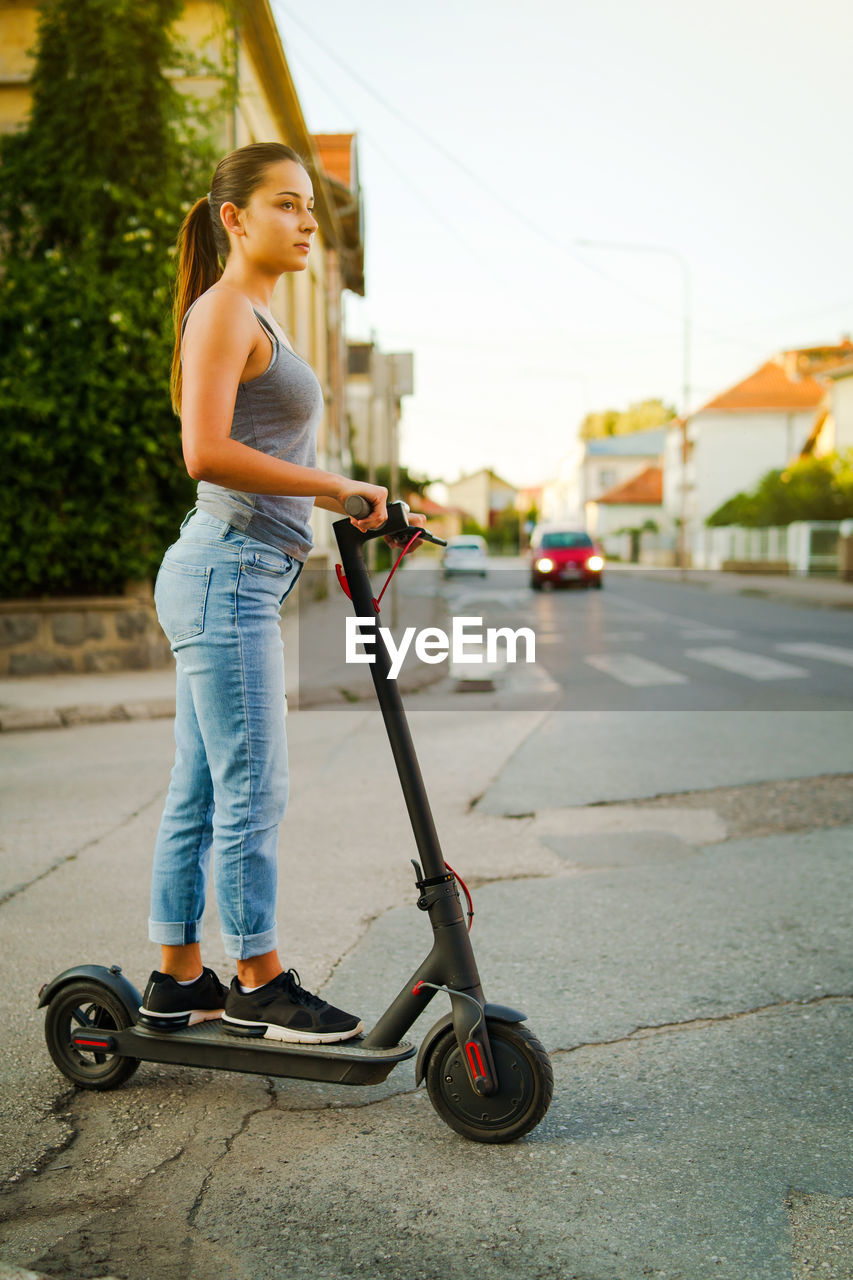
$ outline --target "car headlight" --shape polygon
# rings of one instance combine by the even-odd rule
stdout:
[[[587,562],[587,568],[595,572],[602,570],[604,565],[604,561],[602,557],[597,555],[592,555]]]
[[[554,564],[552,560],[548,558],[542,558],[537,560],[535,566],[538,571],[544,573],[548,573],[554,568]]]

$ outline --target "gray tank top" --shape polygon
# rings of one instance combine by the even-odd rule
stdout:
[[[253,307],[256,316],[270,338],[273,347],[271,360],[264,374],[238,386],[230,434],[231,438],[269,455],[299,465],[316,466],[316,437],[324,406],[321,385],[309,365],[280,341],[267,320]],[[253,538],[277,548],[304,562],[313,544],[310,520],[314,504],[314,497],[254,494],[235,491],[201,480],[197,489],[197,508],[224,521]],[[187,319],[194,303],[182,318],[182,338]]]

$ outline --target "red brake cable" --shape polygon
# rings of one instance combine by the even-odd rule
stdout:
[[[445,865],[447,869],[455,878],[463,890],[468,904],[468,909],[467,913],[468,919],[468,931],[470,932],[472,927],[474,912],[472,897],[466,884],[455,870],[445,861]]]
[[[379,613],[380,602],[393,576],[403,557],[409,549],[424,531],[418,527],[414,532],[412,537],[403,548],[393,566],[378,597],[373,598],[372,602],[376,612]],[[351,591],[341,564],[335,564],[336,572],[340,586],[347,596],[351,599]]]

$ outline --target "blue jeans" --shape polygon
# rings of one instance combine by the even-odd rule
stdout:
[[[149,934],[151,941],[171,946],[200,942],[210,862],[226,953],[240,960],[276,949],[277,834],[287,805],[289,779],[285,722],[284,663],[279,611],[298,578],[303,565],[287,554],[244,535],[220,520],[196,510],[185,519],[178,541],[166,551],[154,589],[158,616],[177,660],[176,757],[154,853]]]

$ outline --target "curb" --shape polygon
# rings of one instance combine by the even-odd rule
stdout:
[[[702,589],[715,590],[721,594],[735,595],[750,598],[770,599],[801,607],[844,611],[853,609],[853,588],[848,599],[838,599],[820,598],[778,588],[773,586],[753,585],[747,582],[727,586],[708,578],[687,576],[683,581],[688,585]],[[650,574],[656,581],[668,583],[679,583],[682,579],[673,579],[666,574],[656,573],[653,569]]]
[[[784,602],[799,607],[803,607],[843,611],[853,609],[853,599],[846,601],[839,600],[835,601],[801,597],[781,591],[775,591],[770,588],[751,587],[746,586],[737,589],[737,595],[744,597],[771,599]]]
[[[92,703],[56,708],[10,708],[0,709],[0,733],[59,728],[115,721],[125,721],[173,717],[175,713],[175,699],[160,698],[110,705]]]
[[[176,708],[175,699],[159,697],[113,704],[89,703],[52,708],[46,707],[0,707],[0,734],[72,727],[93,724],[174,718]],[[364,690],[350,691],[341,686],[309,689],[298,695],[298,710],[375,703],[372,683]],[[399,681],[400,692],[404,695],[415,694],[439,681],[445,673],[439,668],[429,668],[419,677],[412,672],[408,679]]]

